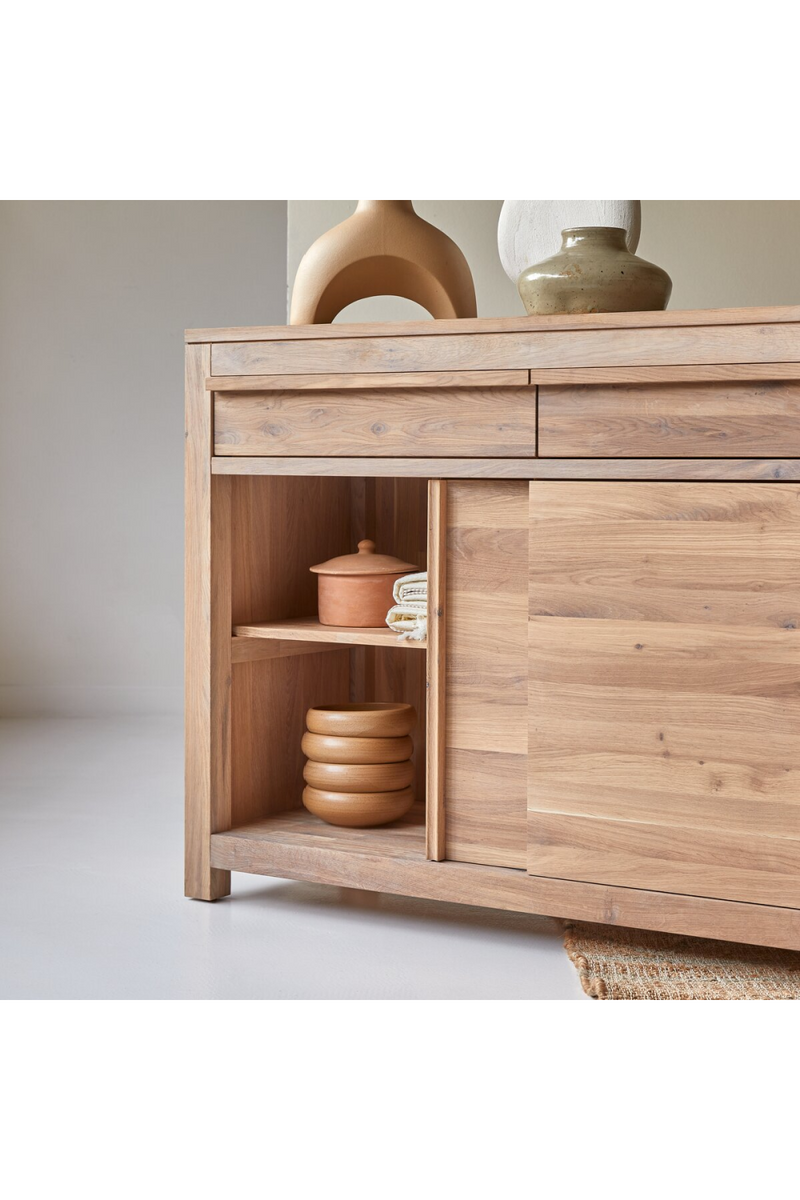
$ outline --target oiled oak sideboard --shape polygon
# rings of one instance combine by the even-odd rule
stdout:
[[[800,949],[800,307],[712,311],[188,331],[186,355],[186,895],[209,901],[229,895],[232,870],[536,913]],[[421,713],[414,744],[416,804],[408,818],[383,828],[352,830],[327,825],[303,809],[301,739],[308,706],[369,699],[409,700]],[[319,625],[311,565],[351,550],[361,537],[429,572],[428,642],[399,642],[389,629],[353,630]]]

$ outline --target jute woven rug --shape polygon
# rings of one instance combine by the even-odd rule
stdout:
[[[725,942],[578,922],[566,925],[564,946],[579,975],[583,989],[591,998],[613,1000],[800,1000],[800,952],[754,947]]]

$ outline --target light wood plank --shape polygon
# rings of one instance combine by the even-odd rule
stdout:
[[[337,477],[377,479],[381,478],[508,479],[531,480],[540,479],[727,480],[800,480],[800,459],[714,459],[541,459],[430,458],[308,457],[214,457],[211,472],[222,475],[265,476]]]
[[[524,387],[530,383],[528,370],[511,371],[411,372],[396,372],[343,374],[281,375],[210,377],[206,380],[206,387],[217,392],[290,391],[314,390],[319,391],[365,390],[409,388],[465,388]]]
[[[225,343],[212,345],[212,374],[225,376],[285,373],[314,373],[498,369],[535,369],[543,367],[643,366],[783,362],[800,360],[800,324],[746,324],[626,329],[603,328],[586,330],[508,333],[470,333],[412,338],[399,336]]]
[[[528,388],[479,388],[383,390],[305,392],[299,391],[274,391],[257,394],[223,393],[215,398],[215,453],[219,455],[312,455],[323,449],[327,456],[477,455],[482,456],[536,455],[536,404],[535,391]]]
[[[186,511],[185,564],[185,892],[188,897],[212,901],[230,892],[230,872],[210,865],[210,835],[231,827],[230,691],[231,679],[230,621],[231,481],[212,477],[210,469],[212,446],[211,406],[203,382],[209,368],[209,348],[190,346],[186,352],[186,381],[185,501]]]
[[[608,384],[638,384],[723,382],[744,382],[800,379],[800,366],[797,362],[783,363],[763,363],[734,364],[720,363],[688,366],[669,364],[657,366],[575,368],[542,368],[531,372],[530,383],[544,387],[564,385]]]
[[[531,484],[529,870],[535,874],[778,905],[800,905],[800,815],[800,486],[793,484],[602,483],[561,485]]]
[[[428,486],[428,646],[426,678],[427,736],[427,836],[426,840],[427,858],[440,862],[446,855],[445,761],[446,717],[445,701],[446,637],[447,486],[446,482],[431,480]]]
[[[769,306],[719,309],[677,310],[598,314],[562,314],[534,317],[522,315],[511,317],[381,323],[340,323],[299,326],[242,327],[186,330],[187,342],[235,342],[277,340],[319,340],[387,336],[438,336],[463,332],[470,333],[515,332],[530,330],[638,329],[664,327],[790,323],[800,322],[800,306]]]
[[[261,843],[345,851],[352,854],[384,854],[388,857],[424,861],[425,855],[425,804],[418,801],[406,815],[389,825],[375,828],[351,828],[329,825],[303,808],[288,809],[260,821],[231,831],[231,836]]]
[[[774,380],[757,382],[699,383],[643,385],[591,385],[567,387],[539,387],[538,398],[540,454],[569,457],[584,455],[638,457],[705,456],[800,457],[800,383]]]
[[[286,642],[323,643],[336,643],[342,645],[377,646],[395,648],[402,650],[426,650],[425,641],[401,641],[398,634],[388,628],[359,628],[330,626],[322,625],[316,618],[289,618],[275,622],[257,622],[234,626],[234,633],[237,639],[278,639]]]
[[[528,532],[527,489],[523,483],[469,481],[448,484],[446,588],[447,604],[446,737],[445,787],[446,801],[446,851],[448,859],[518,867],[526,862],[525,821],[526,797],[527,703],[526,651],[527,643]]]
[[[363,831],[355,849],[351,839],[341,848],[337,837],[357,832],[337,830],[321,844],[325,832],[283,828],[273,836],[271,820],[212,836],[212,862],[218,868],[473,905],[707,937],[800,950],[800,911],[785,908],[530,876],[523,871],[468,863],[425,861],[422,827]]]
[[[674,892],[794,908],[800,907],[800,840],[735,832],[717,828],[704,837],[692,823],[682,827],[654,822],[589,818],[573,814],[539,812],[531,826],[530,869],[558,878],[568,878],[592,882],[613,880],[615,885]]]

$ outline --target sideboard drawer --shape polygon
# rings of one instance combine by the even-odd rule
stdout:
[[[539,386],[539,455],[565,457],[760,457],[800,455],[800,382],[783,380],[762,382],[714,382],[619,385]]]
[[[478,387],[307,391],[217,392],[214,401],[214,439],[216,456],[383,456],[528,457],[536,454],[536,391],[532,386],[491,388]]]

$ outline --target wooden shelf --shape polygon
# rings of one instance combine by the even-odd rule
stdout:
[[[389,825],[373,828],[346,828],[327,824],[303,808],[286,811],[224,833],[212,835],[212,842],[218,854],[240,854],[257,863],[260,857],[269,856],[272,847],[278,846],[300,850],[315,848],[355,854],[425,861],[425,804],[417,803],[405,817]]]
[[[369,646],[389,646],[413,650],[426,650],[426,641],[400,641],[398,635],[387,627],[362,629],[322,625],[318,620],[310,618],[297,618],[273,622],[263,622],[234,626],[234,638],[262,639],[297,642]]]

